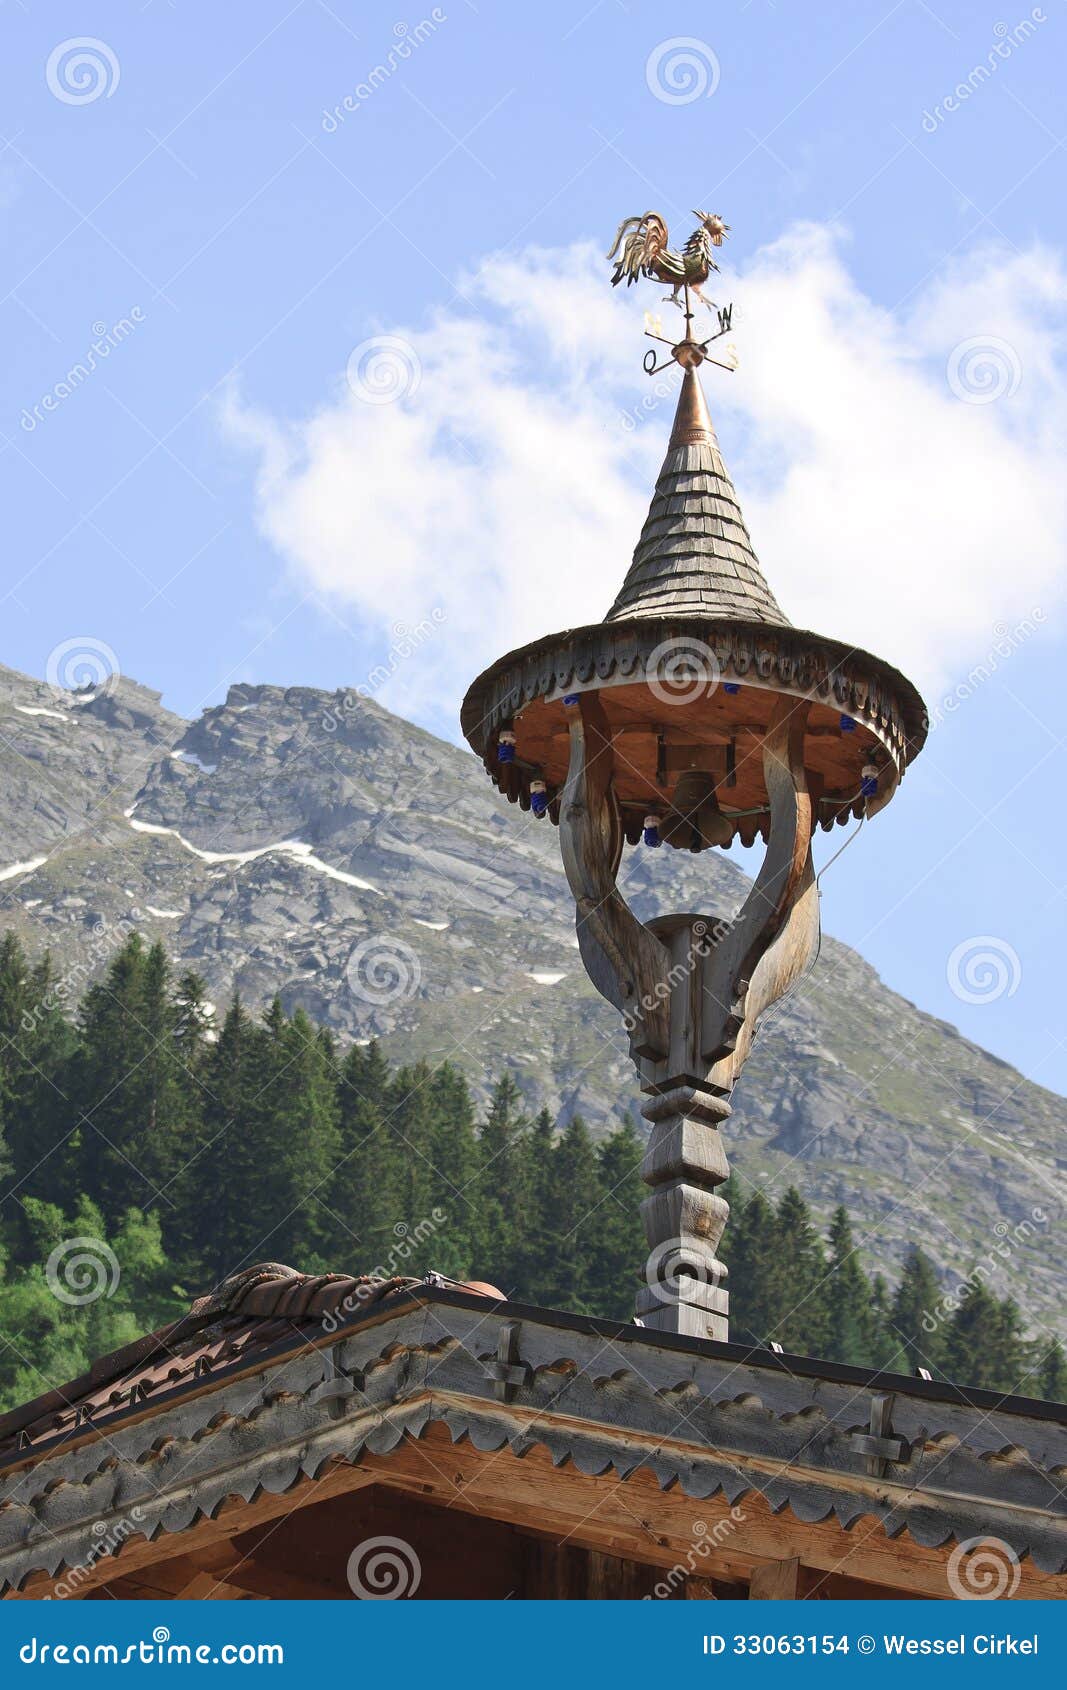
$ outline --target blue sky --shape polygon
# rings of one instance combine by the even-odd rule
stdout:
[[[868,955],[892,985],[1048,1085],[1067,1090],[1058,970],[1064,940],[1062,622],[1063,228],[1063,0],[995,12],[953,3],[642,5],[384,7],[323,0],[29,7],[5,0],[0,181],[6,370],[0,475],[8,535],[1,660],[39,676],[64,641],[93,638],[186,715],[220,699],[233,679],[349,687],[388,657],[397,621],[411,627],[441,607],[443,635],[401,669],[382,701],[453,738],[463,680],[497,652],[606,607],[625,569],[669,425],[669,397],[622,421],[651,391],[640,368],[642,309],[668,310],[657,294],[612,296],[603,257],[619,219],[655,207],[683,239],[699,206],[732,224],[720,289],[737,304],[738,374],[709,384],[709,397],[765,569],[794,621],[855,639],[910,669],[933,697],[955,700],[897,799],[826,877],[824,924]],[[369,405],[356,349],[385,335],[395,404]],[[960,982],[961,956],[992,949],[993,982]],[[114,344],[67,393],[65,376],[102,336]]]

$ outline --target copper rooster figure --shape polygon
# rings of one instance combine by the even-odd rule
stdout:
[[[713,310],[715,305],[700,291],[711,272],[718,269],[712,255],[712,248],[720,246],[730,229],[719,215],[693,211],[699,222],[680,253],[668,247],[668,228],[660,214],[650,211],[639,217],[633,216],[621,222],[607,259],[616,261],[611,285],[616,286],[625,277],[630,286],[642,276],[658,279],[672,286],[671,300],[680,306],[679,291],[686,285],[701,302]]]

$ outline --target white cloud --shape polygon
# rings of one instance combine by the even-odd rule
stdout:
[[[994,249],[934,278],[893,314],[862,294],[826,228],[799,226],[718,285],[720,299],[734,298],[739,373],[705,372],[709,401],[759,556],[781,603],[795,623],[868,646],[935,691],[989,646],[994,625],[1054,605],[1067,537],[1067,494],[1062,469],[1063,391],[1058,372],[1067,296],[1059,260],[1039,248],[1018,256]],[[225,419],[230,435],[258,454],[257,520],[297,577],[390,643],[395,624],[413,626],[441,607],[441,626],[382,690],[383,701],[407,714],[453,713],[467,682],[492,658],[541,634],[603,616],[625,574],[669,430],[673,396],[660,398],[640,369],[642,308],[659,311],[669,331],[676,317],[653,284],[611,294],[602,256],[588,245],[489,260],[461,285],[470,305],[439,313],[422,329],[388,325],[415,349],[422,373],[411,396],[388,404],[366,404],[343,383],[304,421],[271,418],[231,395]],[[954,392],[946,368],[960,342],[990,340],[1007,391],[992,403],[969,403]],[[990,374],[964,361],[956,386]]]

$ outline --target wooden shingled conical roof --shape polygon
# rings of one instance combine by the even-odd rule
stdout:
[[[570,754],[570,713],[583,694],[596,692],[599,726],[612,745],[612,785],[623,837],[639,840],[647,812],[664,817],[664,842],[696,850],[737,837],[746,845],[767,832],[770,811],[761,748],[781,696],[794,697],[805,710],[804,764],[819,826],[829,828],[875,812],[886,804],[926,736],[925,706],[913,686],[893,667],[857,647],[795,626],[786,618],[764,576],[721,455],[697,373],[708,352],[688,335],[671,350],[684,375],[666,455],[626,578],[604,621],[536,639],[496,660],[469,688],[460,713],[464,734],[499,789],[524,808],[558,821]],[[689,819],[694,783],[714,795],[714,829],[672,828],[672,814]]]
[[[696,368],[685,369],[674,426],[648,514],[628,574],[605,620],[674,617],[740,620],[786,627],[790,625],[764,578],[714,432]]]

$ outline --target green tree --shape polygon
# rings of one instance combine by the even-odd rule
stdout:
[[[187,1091],[175,1045],[176,1013],[170,990],[169,966],[163,946],[155,944],[147,952],[139,936],[133,934],[114,958],[103,980],[90,987],[80,1008],[81,1041],[73,1069],[73,1095],[77,1100],[81,1128],[83,1181],[111,1222],[132,1205],[147,1206],[170,1183],[192,1150]]]
[[[16,1406],[81,1375],[98,1358],[178,1317],[187,1308],[187,1293],[170,1284],[158,1217],[130,1209],[108,1236],[101,1211],[84,1196],[68,1218],[57,1206],[29,1197],[24,1203],[32,1259],[21,1267],[8,1268],[0,1282],[0,1325],[6,1341],[0,1353],[0,1408]]]
[[[1035,1346],[1035,1365],[1038,1394],[1046,1400],[1061,1403],[1067,1402],[1067,1357],[1059,1340],[1054,1338],[1050,1341],[1041,1339]]]
[[[731,1331],[737,1342],[763,1345],[775,1337],[781,1311],[776,1261],[777,1229],[774,1212],[761,1191],[756,1190],[747,1202],[742,1202],[738,1193],[730,1197],[732,1216],[723,1236],[724,1254],[729,1273],[728,1284],[731,1314]]]
[[[827,1287],[827,1266],[821,1241],[812,1222],[807,1205],[795,1187],[789,1187],[783,1196],[775,1213],[774,1244],[771,1271],[775,1317],[771,1335],[797,1353],[817,1356],[825,1354],[828,1346]]]
[[[548,1109],[542,1107],[522,1141],[523,1168],[521,1182],[524,1193],[523,1223],[516,1250],[514,1285],[517,1299],[532,1304],[545,1304],[548,1300],[548,1285],[552,1277],[551,1267],[557,1242],[553,1169],[557,1134],[554,1121]],[[482,1263],[476,1260],[475,1267],[480,1270]]]
[[[597,1244],[590,1261],[587,1294],[594,1313],[623,1320],[631,1318],[640,1267],[647,1248],[640,1216],[640,1202],[649,1194],[640,1174],[644,1148],[632,1124],[628,1120],[598,1145],[596,1153],[601,1199],[591,1223]]]
[[[1027,1371],[1019,1311],[1010,1299],[999,1302],[982,1282],[973,1279],[965,1285],[946,1328],[943,1356],[943,1368],[948,1378],[958,1385],[1010,1392],[1021,1390]]]
[[[870,1365],[875,1347],[871,1287],[860,1263],[846,1207],[839,1205],[834,1212],[830,1223],[828,1275],[824,1290],[827,1330],[826,1359],[856,1365]]]
[[[595,1151],[586,1125],[580,1116],[574,1116],[561,1135],[552,1156],[549,1204],[554,1235],[553,1254],[546,1277],[551,1306],[568,1308],[582,1312],[592,1312],[596,1294],[597,1227],[603,1208],[603,1191]]]
[[[482,1276],[506,1291],[516,1284],[525,1248],[523,1235],[525,1206],[524,1177],[526,1169],[525,1142],[531,1126],[516,1082],[511,1074],[506,1071],[496,1083],[478,1141],[478,1171],[477,1182],[479,1217],[474,1238]]]
[[[369,1272],[386,1247],[391,1230],[401,1215],[405,1148],[391,1117],[390,1071],[376,1041],[367,1047],[353,1046],[344,1057],[336,1077],[339,1141],[339,1155],[330,1183],[329,1203],[335,1219],[328,1248],[337,1265],[356,1273]]]
[[[892,1305],[889,1338],[896,1346],[888,1364],[899,1372],[912,1372],[921,1367],[933,1372],[939,1370],[944,1344],[944,1337],[940,1311],[943,1295],[932,1264],[918,1247],[913,1247],[908,1254]]]

